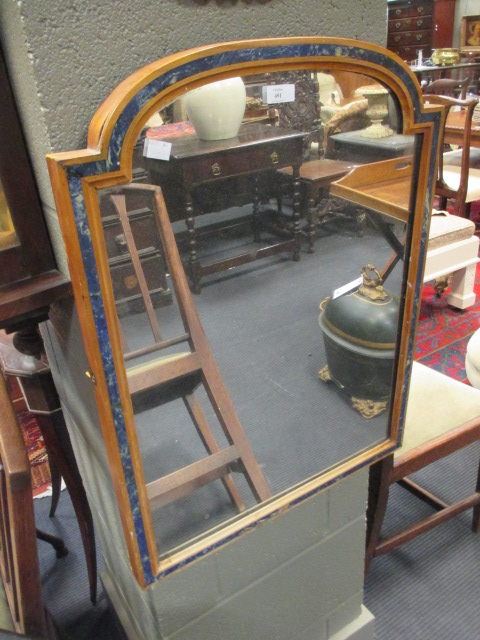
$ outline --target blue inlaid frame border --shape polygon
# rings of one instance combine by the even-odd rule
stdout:
[[[75,297],[88,359],[96,384],[97,402],[132,568],[140,585],[145,586],[241,535],[252,528],[394,450],[400,441],[406,406],[406,399],[413,355],[415,319],[418,312],[436,165],[437,140],[441,124],[441,112],[437,109],[424,111],[416,78],[400,59],[386,50],[371,44],[330,38],[291,38],[217,44],[176,54],[153,63],[136,72],[117,87],[96,113],[89,128],[88,150],[50,155],[48,160],[60,222],[65,240]],[[387,85],[397,96],[403,115],[404,132],[422,134],[423,141],[411,241],[415,244],[408,277],[410,287],[405,304],[399,367],[392,422],[396,428],[382,445],[363,452],[293,489],[242,515],[202,540],[159,562],[145,490],[123,360],[98,208],[97,189],[131,180],[133,147],[142,126],[153,112],[188,90],[221,77],[263,72],[274,67],[339,69],[364,73]]]

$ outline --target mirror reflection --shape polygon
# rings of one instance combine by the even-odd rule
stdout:
[[[389,411],[403,295],[403,248],[411,212],[414,136],[403,135],[401,113],[391,92],[366,75],[322,69],[289,71],[227,79],[197,88],[153,115],[143,129],[134,150],[131,185],[100,191],[99,204],[136,425],[159,548],[164,553],[270,498],[385,440],[389,432]]]

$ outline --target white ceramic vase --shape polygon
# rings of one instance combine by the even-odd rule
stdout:
[[[245,86],[241,77],[229,78],[208,84],[188,92],[184,98],[184,103],[187,114],[199,138],[203,140],[219,140],[231,138],[236,136],[244,116],[246,104],[246,93]]]

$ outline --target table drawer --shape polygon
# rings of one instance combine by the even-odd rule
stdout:
[[[394,33],[389,35],[387,45],[389,47],[395,47],[413,45],[429,45],[431,41],[431,31],[408,31],[404,32]]]
[[[131,261],[129,256],[121,256],[109,261],[110,270],[115,300],[119,317],[123,316],[128,313],[143,312],[145,308],[138,281]],[[169,305],[172,300],[172,295],[167,283],[162,257],[158,251],[147,250],[139,252],[140,259],[146,281],[152,300],[153,306],[157,307]]]
[[[422,50],[424,60],[431,55],[431,49],[429,45],[417,46],[413,45],[411,46],[395,47],[391,47],[391,50],[400,57],[407,62],[412,61],[417,59],[419,49]]]
[[[132,232],[137,250],[140,251],[149,248],[154,248],[158,250],[160,247],[160,239],[152,211],[148,209],[141,209],[129,213],[128,215]],[[107,252],[109,258],[115,257],[128,253],[125,237],[119,218],[112,215],[102,219]]]
[[[290,140],[278,142],[273,141],[265,144],[252,146],[248,151],[244,149],[240,152],[233,152],[222,154],[214,154],[201,158],[192,158],[183,162],[183,175],[185,184],[191,186],[216,180],[253,173],[264,170],[275,169],[296,164],[302,156],[302,138],[297,138]]]

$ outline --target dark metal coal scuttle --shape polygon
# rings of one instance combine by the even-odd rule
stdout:
[[[331,381],[351,396],[353,406],[366,418],[374,417],[385,410],[390,396],[399,311],[399,301],[397,297],[384,290],[382,279],[377,269],[369,263],[362,270],[363,281],[361,285],[340,296],[328,298],[321,303],[319,321],[325,345],[327,364],[319,373],[320,380]]]

